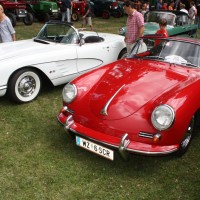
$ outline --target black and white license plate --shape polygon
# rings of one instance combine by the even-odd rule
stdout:
[[[102,145],[97,144],[85,139],[78,136],[76,136],[76,144],[81,147],[92,152],[104,157],[105,158],[112,160],[114,160],[114,151],[105,147],[101,146]]]

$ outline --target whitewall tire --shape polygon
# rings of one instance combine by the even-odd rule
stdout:
[[[26,103],[31,101],[35,99],[38,95],[40,91],[41,87],[41,80],[39,74],[35,71],[31,69],[22,69],[15,73],[11,78],[8,85],[8,93],[11,99],[19,103]]]

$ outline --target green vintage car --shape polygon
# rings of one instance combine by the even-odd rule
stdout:
[[[145,21],[145,28],[144,35],[153,34],[157,33],[156,32],[159,28],[159,24],[158,24],[161,18],[163,18],[167,19],[167,29],[169,36],[189,37],[193,37],[196,38],[197,36],[197,28],[198,28],[197,24],[190,24],[188,14],[185,13],[180,11],[172,11],[158,10],[154,10],[152,11],[148,11],[145,15],[144,17]],[[119,34],[121,35],[125,35],[126,31],[126,27],[124,27],[119,29]]]

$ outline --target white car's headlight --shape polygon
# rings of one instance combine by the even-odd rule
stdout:
[[[67,103],[69,103],[73,101],[77,95],[77,89],[75,85],[70,83],[68,83],[63,89],[63,94],[62,92],[63,98],[63,100]]]
[[[124,28],[120,28],[119,30],[119,34],[122,35],[126,34],[125,33],[125,29]]]
[[[157,107],[156,107],[152,113],[151,118],[152,123],[155,128],[161,131],[161,130],[165,130],[169,128],[173,123],[175,118],[175,114],[173,109],[170,106],[166,105],[161,105]]]

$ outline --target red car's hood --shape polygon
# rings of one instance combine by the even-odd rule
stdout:
[[[120,62],[115,63],[105,74],[93,90],[89,102],[92,113],[101,118],[110,120],[119,119],[126,117],[132,114],[138,110],[142,107],[149,101],[153,98],[158,96],[168,89],[171,89],[179,83],[187,79],[187,76],[184,74],[178,73],[169,69],[169,64],[167,63],[151,61],[141,60],[142,61],[124,59]]]

